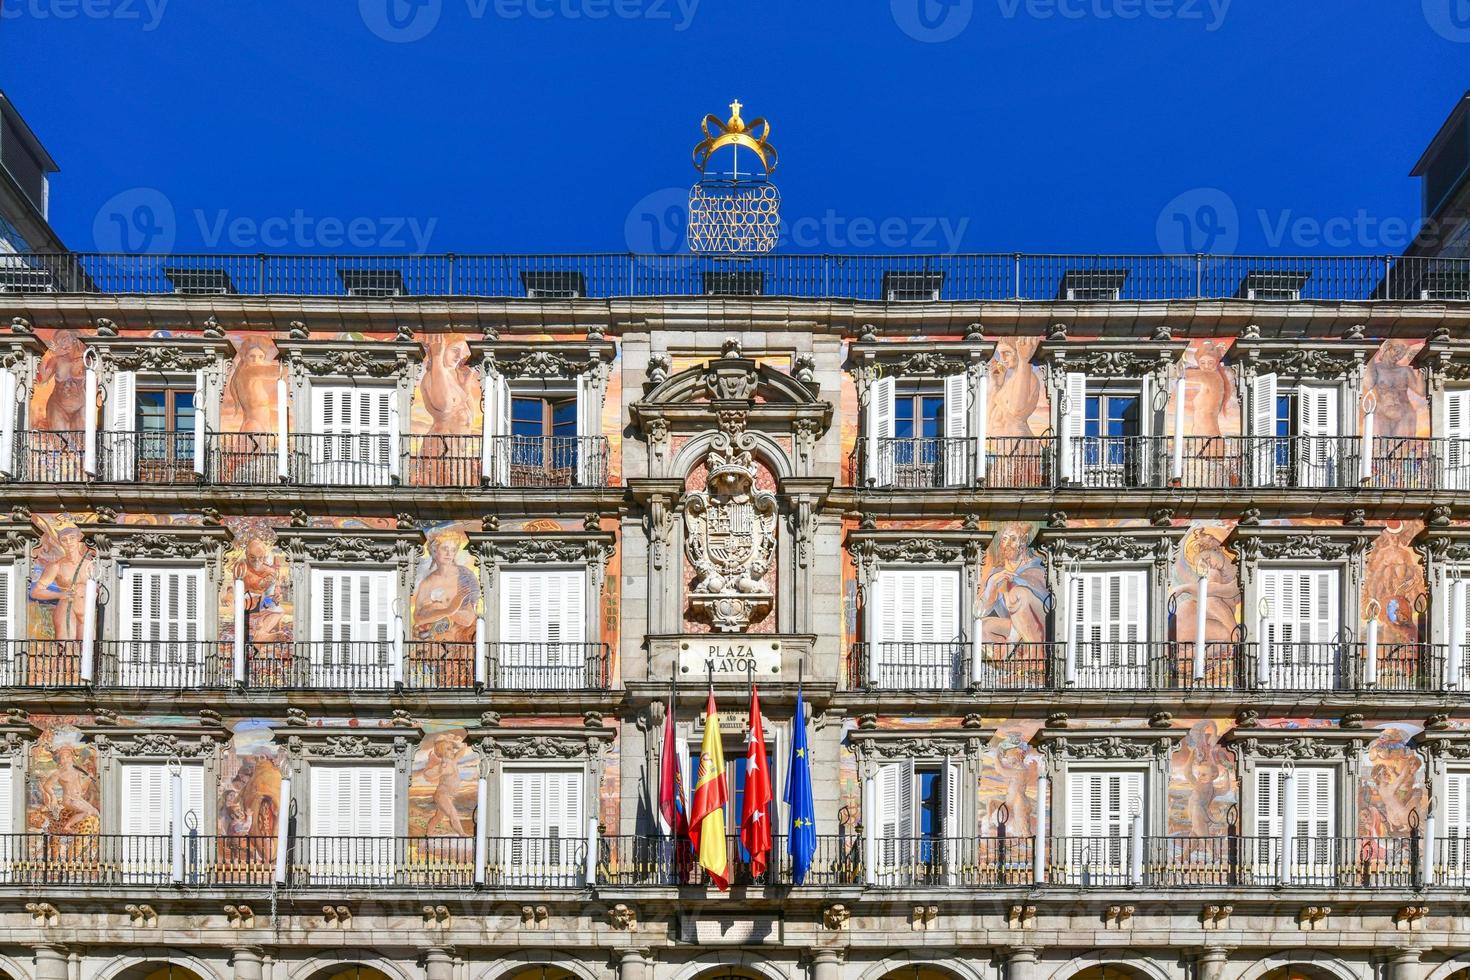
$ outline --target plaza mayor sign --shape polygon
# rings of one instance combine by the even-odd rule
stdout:
[[[781,641],[747,636],[736,638],[711,635],[708,640],[689,638],[681,640],[678,656],[678,667],[680,676],[698,679],[712,670],[715,676],[730,679],[743,679],[749,676],[757,680],[779,676],[781,669]]]

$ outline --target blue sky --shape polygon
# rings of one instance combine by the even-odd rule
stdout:
[[[689,161],[700,118],[737,98],[773,123],[789,251],[1161,251],[1375,254],[1400,251],[1420,203],[1410,168],[1470,79],[1470,0],[300,0],[4,0],[2,85],[64,168],[52,185],[52,221],[72,248],[312,252],[664,250],[677,247],[677,217],[695,173]]]

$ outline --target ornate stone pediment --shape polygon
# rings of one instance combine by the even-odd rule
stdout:
[[[279,529],[279,540],[293,560],[355,564],[390,564],[408,560],[424,542],[422,532],[416,529],[358,529],[290,527]]]
[[[1452,339],[1448,337],[1434,337],[1427,341],[1416,355],[1412,364],[1424,372],[1432,383],[1470,381],[1470,340]]]
[[[224,740],[225,733],[222,729],[217,732],[207,732],[192,736],[175,732],[151,731],[125,735],[99,734],[94,738],[99,750],[109,751],[116,756],[129,758],[200,759],[210,756]]]
[[[859,760],[928,759],[950,759],[962,756],[977,757],[996,732],[993,728],[969,728],[935,729],[922,732],[900,729],[857,728],[849,732],[847,738]]]
[[[1284,377],[1325,381],[1345,381],[1359,374],[1378,349],[1379,343],[1331,338],[1310,338],[1298,340],[1265,340],[1241,337],[1231,348],[1230,358],[1243,369],[1247,379],[1257,374],[1273,373]]]
[[[34,743],[41,733],[39,728],[29,718],[26,712],[19,708],[9,708],[6,713],[0,716],[0,755],[14,759],[22,754],[28,744]]]
[[[1411,743],[1414,747],[1424,750],[1434,763],[1452,762],[1461,763],[1470,760],[1470,729],[1442,728],[1427,727],[1412,738]]]
[[[1187,345],[1184,341],[1159,341],[1129,338],[1086,338],[1077,340],[1049,339],[1039,344],[1033,358],[1036,363],[1043,365],[1053,379],[1069,373],[1080,373],[1092,378],[1112,379],[1153,377],[1163,380],[1181,360]]]
[[[1414,547],[1426,558],[1426,564],[1441,566],[1470,564],[1470,527],[1460,526],[1442,528],[1428,527],[1414,538]]]
[[[471,728],[467,733],[468,742],[478,746],[482,759],[591,761],[601,759],[615,734],[614,730],[598,726],[577,728],[567,727],[516,728],[498,726]]]
[[[300,368],[307,375],[318,377],[374,378],[383,379],[398,377],[406,373],[411,365],[422,361],[424,354],[422,345],[413,340],[376,340],[366,341],[297,339],[293,337],[276,341],[281,361]]]
[[[33,544],[39,539],[39,532],[31,520],[28,513],[22,509],[11,515],[9,520],[0,520],[0,562],[13,560],[18,561],[24,558],[28,546]]]
[[[200,336],[136,337],[109,336],[99,334],[82,338],[82,342],[87,349],[95,351],[102,362],[118,370],[151,373],[186,373],[207,368],[234,355],[234,347],[227,339]]]
[[[1188,532],[1189,527],[1167,527],[1123,528],[1045,528],[1037,533],[1034,548],[1054,568],[1075,564],[1120,564],[1167,563],[1178,544]]]
[[[1341,563],[1363,553],[1383,529],[1382,525],[1367,525],[1355,527],[1249,526],[1238,525],[1226,539],[1226,546],[1238,554],[1242,562],[1252,564],[1264,561],[1300,561]]]
[[[293,727],[288,730],[286,745],[288,755],[294,760],[316,760],[391,759],[400,764],[407,764],[424,733],[417,725],[396,724],[388,727]]]
[[[1235,747],[1246,760],[1271,762],[1280,761],[1353,762],[1380,735],[1376,729],[1312,728],[1286,728],[1242,727],[1237,725],[1222,736],[1221,743]]]
[[[757,469],[749,451],[735,449],[725,440],[719,438],[706,459],[708,474],[705,490],[684,495],[685,555],[695,575],[689,589],[689,601],[693,611],[719,633],[741,633],[770,613],[774,598],[764,578],[773,567],[777,550],[778,505],[774,494],[754,488]]]
[[[951,565],[967,562],[978,562],[992,536],[992,531],[966,530],[921,531],[916,529],[886,530],[853,530],[848,536],[848,545],[861,581],[868,579],[879,566],[888,564],[925,565]]]
[[[1184,728],[1131,728],[1115,726],[1095,729],[1043,727],[1031,739],[1032,744],[1046,756],[1054,768],[1062,762],[1081,761],[1161,761],[1167,759],[1181,740],[1189,733]]]
[[[7,369],[20,368],[28,376],[30,363],[43,355],[46,345],[34,333],[29,321],[21,317],[13,317],[9,329],[0,333],[0,368]]]
[[[485,340],[470,341],[472,358],[506,378],[536,380],[570,379],[590,372],[607,371],[616,357],[615,344],[601,341],[544,343],[540,342]]]
[[[94,524],[81,526],[85,540],[96,549],[99,558],[125,561],[186,559],[206,561],[216,558],[232,539],[232,533],[224,526],[170,524],[164,525]]]
[[[859,373],[860,379],[870,380],[879,376],[916,379],[945,377],[964,373],[989,361],[996,346],[993,341],[978,339],[973,341],[911,344],[896,340],[876,343],[859,341],[849,347],[850,356]]]
[[[471,545],[486,562],[502,564],[584,564],[601,567],[610,558],[614,547],[613,535],[603,532],[544,532],[528,533],[506,532],[475,532],[470,535]]]

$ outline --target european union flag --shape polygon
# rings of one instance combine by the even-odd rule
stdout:
[[[788,851],[792,864],[793,882],[798,885],[803,883],[812,862],[816,848],[815,816],[804,702],[799,689],[793,726],[792,753],[788,768],[784,799],[788,806],[791,824],[788,837]]]

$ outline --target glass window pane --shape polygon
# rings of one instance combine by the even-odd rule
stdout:
[[[544,435],[544,404],[540,399],[530,398],[513,398],[511,405],[511,435],[535,437]]]
[[[192,432],[194,425],[194,393],[190,391],[173,392],[174,406],[174,432]]]
[[[141,431],[164,431],[166,419],[166,391],[137,391],[136,396],[137,424]]]
[[[938,438],[941,434],[944,409],[944,399],[940,396],[925,397],[922,402],[922,437],[928,439]]]
[[[552,425],[553,435],[560,437],[575,437],[577,433],[577,407],[575,399],[555,403],[552,407]]]

